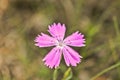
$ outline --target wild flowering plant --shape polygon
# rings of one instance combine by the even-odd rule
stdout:
[[[54,48],[45,56],[43,60],[46,63],[44,64],[50,68],[57,68],[59,66],[62,55],[63,54],[64,59],[67,66],[76,66],[78,62],[79,64],[81,61],[82,56],[79,55],[79,53],[72,49],[70,46],[82,47],[86,45],[84,44],[85,42],[84,35],[80,33],[77,31],[72,34],[69,36],[65,38],[64,38],[66,30],[66,28],[64,24],[57,23],[57,24],[55,23],[51,25],[50,24],[48,31],[49,32],[51,36],[50,36],[46,34],[42,33],[36,37],[35,42],[36,42],[35,45],[39,47],[47,47],[54,46]]]

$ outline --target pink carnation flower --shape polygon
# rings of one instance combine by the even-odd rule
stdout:
[[[59,24],[61,23],[56,24],[54,23],[53,25],[49,26],[49,28],[48,32],[49,32],[51,36],[47,35],[48,34],[41,33],[41,35],[38,35],[35,40],[36,43],[35,44],[36,46],[41,47],[45,47],[56,46],[44,57],[43,61],[46,63],[44,64],[50,68],[55,68],[53,67],[57,68],[59,66],[62,55],[63,54],[64,59],[67,66],[76,66],[78,62],[79,63],[81,62],[81,58],[83,58],[78,54],[79,53],[75,51],[70,47],[68,46],[72,46],[81,47],[85,46],[84,42],[85,43],[84,35],[83,35],[77,31],[66,38],[64,39],[65,34],[66,30],[66,28],[64,24]]]

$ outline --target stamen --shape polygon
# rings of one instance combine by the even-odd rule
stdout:
[[[56,46],[60,48],[63,48],[65,46],[65,42],[64,44],[63,40],[58,40],[60,41],[56,41]]]

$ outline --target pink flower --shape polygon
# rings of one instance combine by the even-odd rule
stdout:
[[[49,32],[51,36],[47,35],[48,34],[41,33],[41,35],[38,35],[35,40],[36,43],[35,44],[36,46],[41,47],[45,47],[56,46],[44,57],[43,61],[46,63],[44,64],[50,68],[55,68],[53,67],[57,68],[59,66],[62,55],[62,53],[65,60],[66,65],[68,66],[72,65],[70,66],[76,66],[78,62],[79,63],[81,62],[81,58],[83,58],[78,54],[79,53],[75,51],[70,47],[68,46],[72,46],[81,47],[85,46],[84,42],[85,43],[84,35],[83,35],[77,31],[66,38],[64,39],[65,34],[66,30],[66,28],[64,24],[59,24],[61,23],[56,24],[54,23],[53,25],[49,26],[49,28],[48,32]]]

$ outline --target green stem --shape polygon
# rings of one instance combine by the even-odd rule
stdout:
[[[94,80],[98,77],[111,70],[115,68],[120,66],[120,62],[117,63],[105,69],[91,78],[90,80]]]
[[[118,37],[120,33],[119,34],[120,30],[119,32],[119,27],[118,23],[117,18],[115,15],[113,18],[115,30]]]
[[[58,72],[58,68],[56,68],[53,73],[53,80],[57,80]]]

